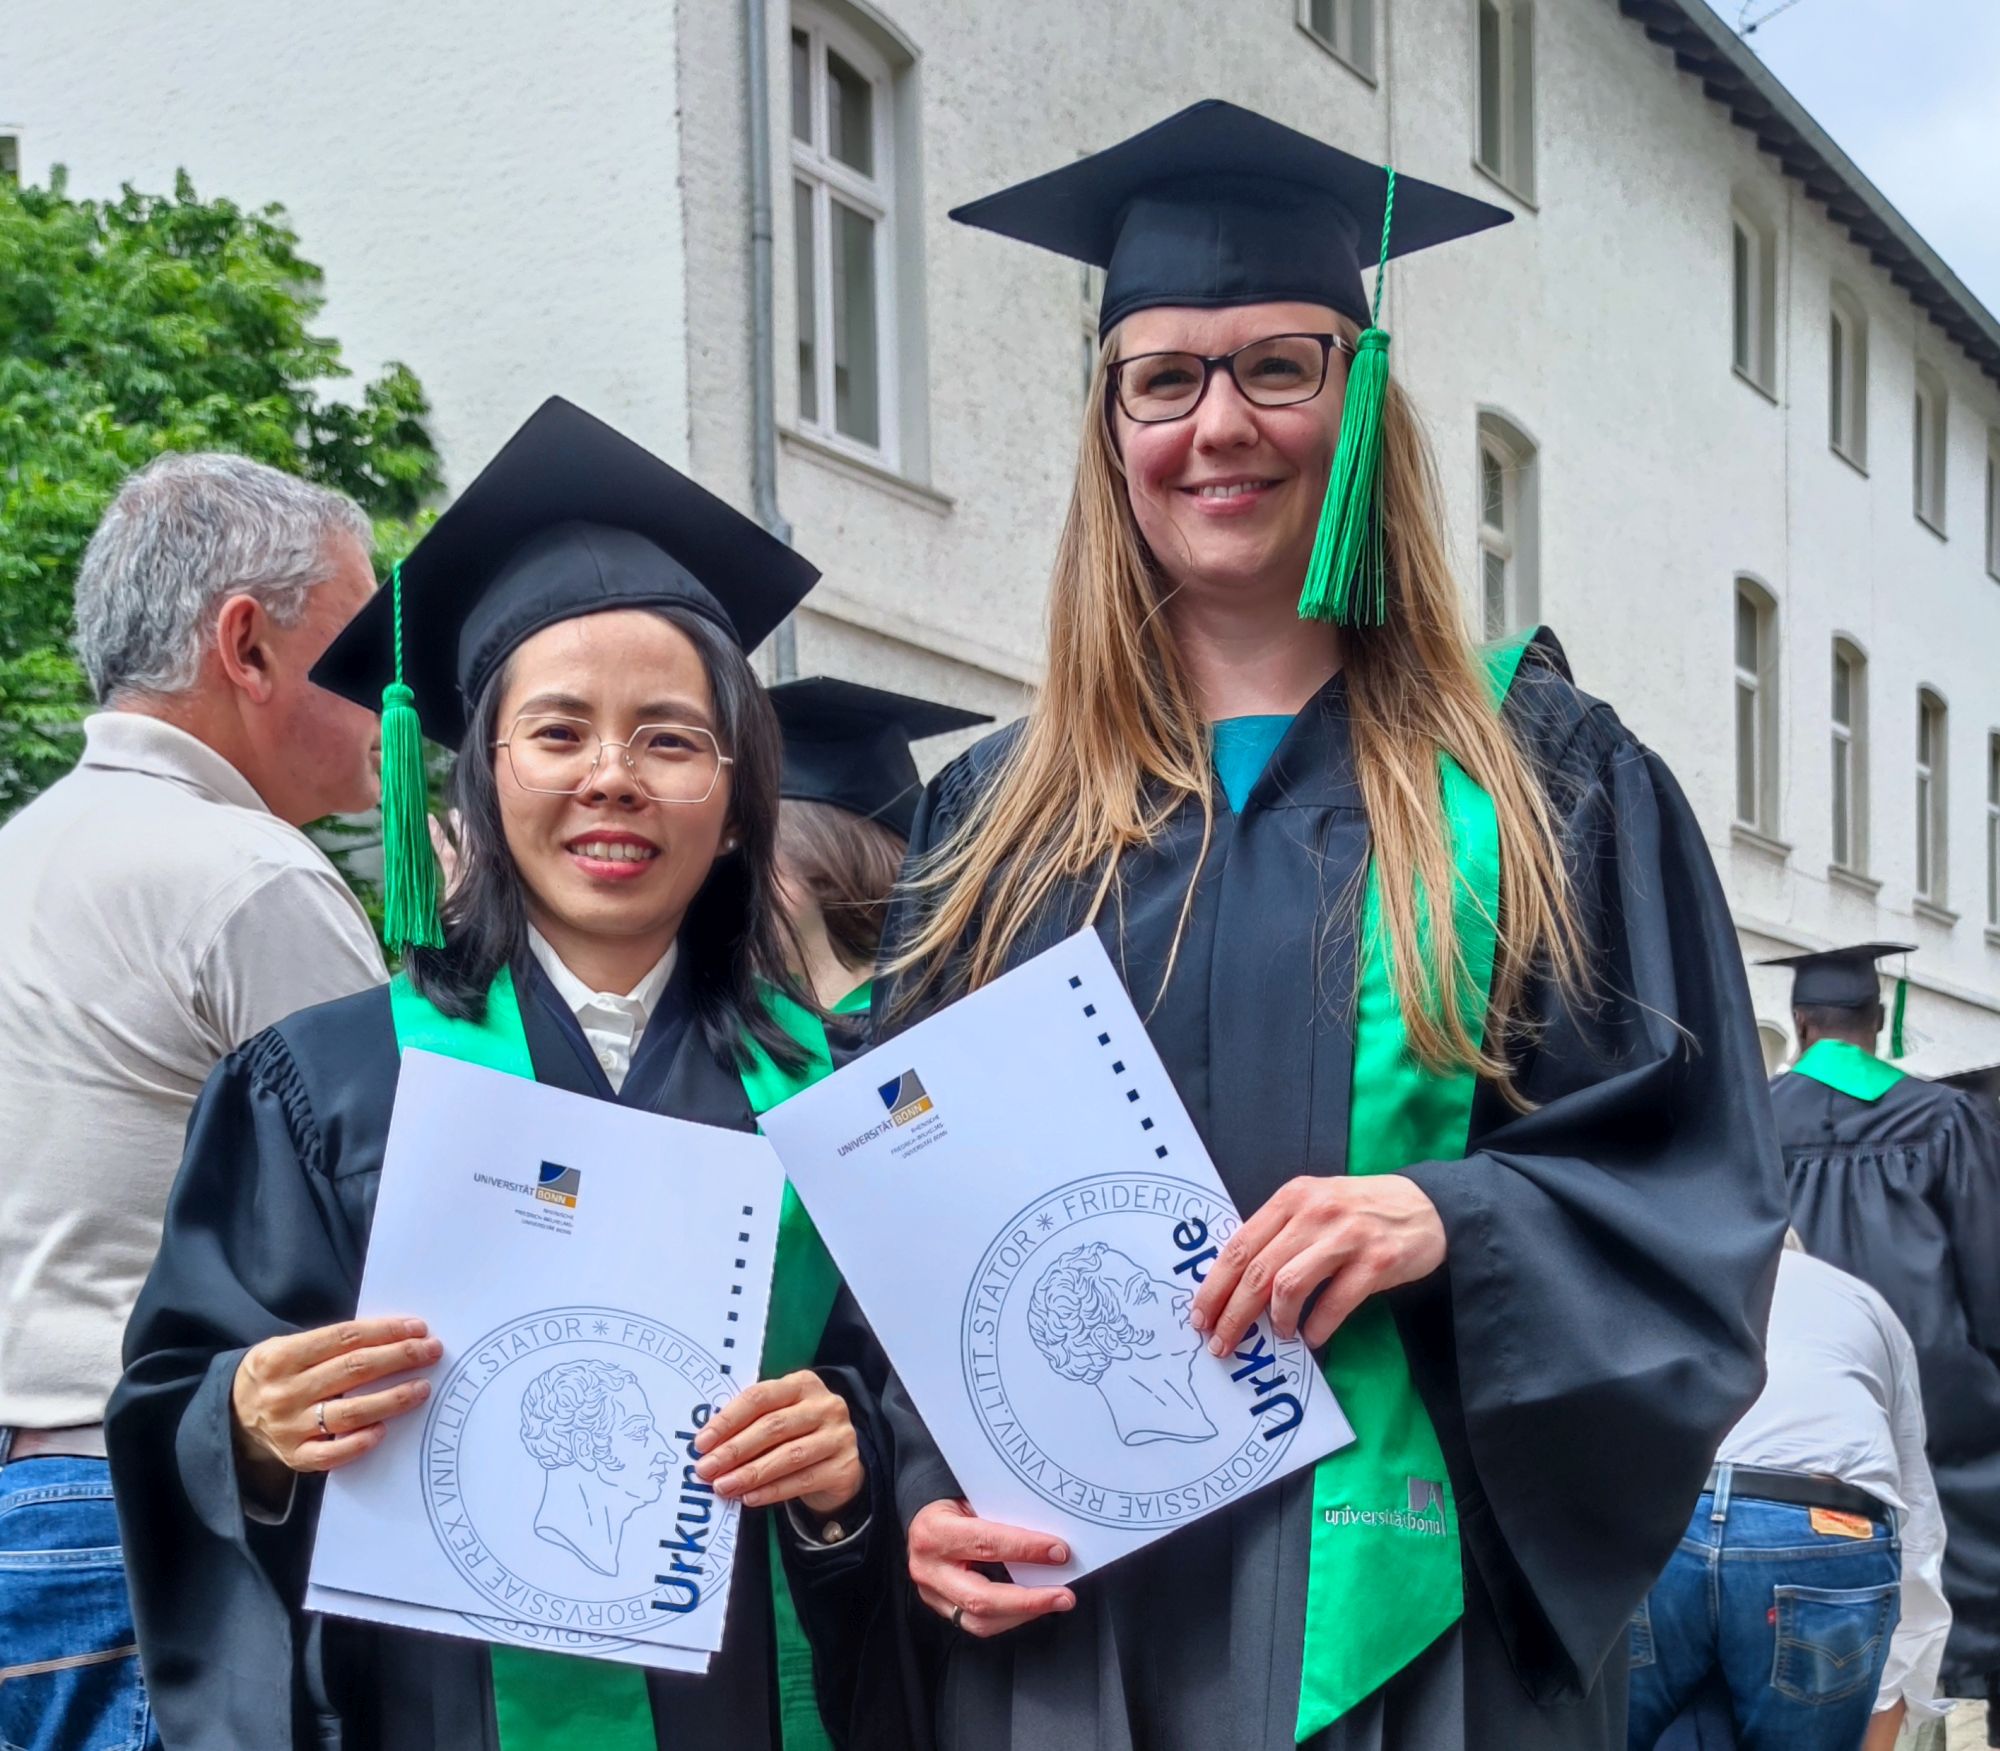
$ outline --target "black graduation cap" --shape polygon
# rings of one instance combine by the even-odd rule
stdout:
[[[769,692],[783,732],[783,766],[780,794],[783,798],[829,804],[880,823],[906,840],[912,828],[921,784],[911,752],[911,742],[993,721],[990,716],[832,677],[814,677],[775,685]]]
[[[1880,999],[1880,974],[1875,963],[1881,957],[1915,951],[1914,943],[1872,942],[1842,948],[1761,959],[1757,965],[1791,967],[1794,971],[1792,1005],[1861,1008]]]
[[[548,399],[436,521],[400,568],[402,667],[425,735],[453,749],[463,741],[470,705],[504,659],[530,635],[562,620],[613,609],[676,605],[705,616],[750,651],[802,600],[820,575],[815,567],[749,519],[623,435],[559,396]],[[398,671],[394,592],[385,588],[350,622],[315,666],[311,678],[324,687],[374,709]]]
[[[951,219],[1055,251],[1107,270],[1099,321],[1103,331],[1138,309],[1166,305],[1210,307],[1281,301],[1323,303],[1363,325],[1372,318],[1361,284],[1361,265],[1381,258],[1389,180],[1384,169],[1238,105],[1208,98],[1106,150],[951,211]],[[1513,215],[1504,208],[1399,174],[1386,256],[1402,256],[1507,222]]]

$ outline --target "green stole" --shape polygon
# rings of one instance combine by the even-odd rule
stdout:
[[[490,1650],[500,1751],[654,1751],[658,1741],[642,1668],[496,1644]],[[789,1182],[780,1215],[774,1279],[759,1378],[772,1378],[810,1365],[840,1285],[838,1273]],[[399,1050],[423,1049],[533,1081],[535,1074],[512,974],[503,969],[489,990],[485,1013],[478,1022],[445,1017],[400,974],[391,983],[392,1014]],[[811,1652],[790,1593],[778,1547],[777,1510],[771,1511],[769,1562],[783,1751],[832,1751],[814,1697]],[[752,1064],[741,1075],[752,1112],[759,1114],[830,1072],[831,1058],[819,1019],[781,994],[771,991],[766,997],[773,1017],[807,1051],[808,1061],[798,1072],[785,1072],[751,1041]]]
[[[1351,1314],[1321,1352],[1321,1368],[1355,1431],[1354,1442],[1320,1462],[1314,1471],[1309,1575],[1296,1741],[1317,1734],[1407,1666],[1463,1615],[1463,1587],[1458,1520],[1451,1484],[1435,1430],[1414,1384],[1391,1309],[1376,1295]],[[1460,1160],[1466,1153],[1477,1077],[1470,1069],[1439,1074],[1413,1058],[1391,980],[1390,942],[1381,916],[1380,871],[1371,857],[1360,928],[1348,1159],[1349,1175],[1394,1173],[1419,1162]],[[1494,968],[1500,885],[1498,826],[1492,801],[1448,755],[1439,755],[1441,790],[1455,867],[1453,916],[1470,981],[1458,997],[1474,1042],[1482,1040]],[[1505,699],[1529,642],[1526,637],[1483,653],[1495,702]]]
[[[1906,1076],[1905,1072],[1852,1043],[1831,1039],[1820,1039],[1807,1049],[1792,1067],[1792,1073],[1810,1078],[1840,1093],[1870,1104],[1877,1101]]]

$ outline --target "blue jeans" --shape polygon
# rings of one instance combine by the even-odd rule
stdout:
[[[39,1457],[0,1464],[0,1751],[151,1751],[159,1744],[138,1658],[107,1464],[98,1459]]]
[[[1813,1531],[1810,1509],[1731,1496],[1727,1485],[1701,1497],[1680,1547],[1630,1625],[1629,1751],[1652,1751],[1669,1724],[1715,1673],[1732,1709],[1740,1751],[1856,1751],[1863,1739],[1900,1609],[1900,1547],[1894,1531],[1878,1522],[1867,1540]]]

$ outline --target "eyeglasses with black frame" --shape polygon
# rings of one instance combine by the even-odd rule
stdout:
[[[624,742],[603,738],[586,720],[551,714],[529,714],[516,718],[506,737],[492,744],[496,750],[504,749],[516,782],[522,789],[543,794],[578,795],[591,785],[608,750],[616,748],[642,794],[653,801],[665,804],[699,804],[710,798],[724,768],[733,764],[733,758],[722,754],[714,734],[705,727],[675,724],[642,725]]]
[[[1120,409],[1135,423],[1164,423],[1188,417],[1200,406],[1217,368],[1226,368],[1243,396],[1255,405],[1270,407],[1295,405],[1311,401],[1323,390],[1329,373],[1329,357],[1335,350],[1352,355],[1354,344],[1332,333],[1288,333],[1264,337],[1224,355],[1206,356],[1185,352],[1150,352],[1114,361],[1109,375]]]

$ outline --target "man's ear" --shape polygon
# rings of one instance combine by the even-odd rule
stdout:
[[[218,660],[228,683],[246,695],[253,704],[268,704],[275,687],[274,654],[270,645],[271,622],[262,604],[250,595],[240,594],[228,597],[217,614],[215,643]]]

